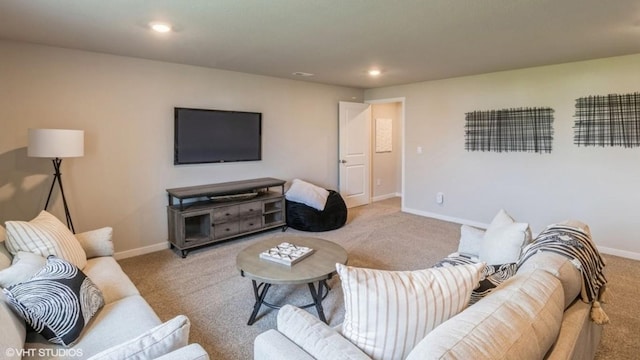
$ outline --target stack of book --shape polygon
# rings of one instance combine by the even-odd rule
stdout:
[[[261,253],[259,258],[291,266],[312,254],[314,249],[307,247],[299,246],[286,242],[284,242],[276,246]]]

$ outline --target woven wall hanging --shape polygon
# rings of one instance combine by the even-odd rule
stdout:
[[[611,94],[604,96],[593,96],[578,98],[575,105],[576,109],[574,131],[574,144],[588,146],[622,146],[627,148],[640,146],[640,93],[636,92],[632,94]]]
[[[470,151],[520,152],[550,153],[552,149],[553,133],[553,108],[518,108],[516,109],[508,109],[484,111],[477,111],[466,113],[465,136],[465,150]]]

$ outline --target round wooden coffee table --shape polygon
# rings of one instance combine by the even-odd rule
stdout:
[[[242,276],[252,280],[255,299],[253,311],[247,325],[252,325],[262,305],[276,309],[281,307],[265,301],[268,290],[273,285],[308,284],[313,303],[299,307],[308,307],[315,306],[320,320],[327,322],[322,307],[322,301],[330,289],[326,282],[336,271],[336,263],[347,264],[347,253],[342,247],[335,243],[318,238],[295,236],[278,236],[261,241],[246,248],[237,255],[236,264]],[[259,258],[260,253],[284,242],[286,242],[299,246],[303,246],[315,249],[311,255],[290,266]],[[313,283],[317,283],[317,288]]]

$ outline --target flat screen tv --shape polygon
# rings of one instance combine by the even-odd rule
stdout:
[[[215,110],[185,108],[175,107],[174,112],[174,165],[187,164],[214,163],[261,160],[261,113],[251,112]]]

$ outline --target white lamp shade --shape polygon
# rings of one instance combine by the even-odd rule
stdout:
[[[27,153],[29,157],[59,158],[76,157],[80,157],[84,155],[84,130],[54,129],[28,129],[28,151]]]

